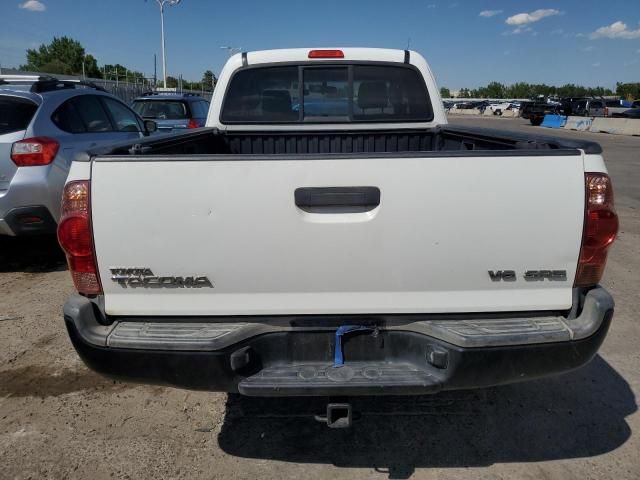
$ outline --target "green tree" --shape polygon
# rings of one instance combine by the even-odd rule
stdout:
[[[96,59],[91,55],[87,55],[83,46],[77,41],[69,37],[64,36],[62,37],[54,37],[50,44],[42,44],[36,49],[28,49],[26,53],[27,64],[21,67],[22,69],[34,71],[40,71],[48,73],[82,74],[84,62],[85,74],[90,77],[100,77],[100,72],[98,68]]]
[[[445,87],[441,87],[440,89],[440,93],[442,98],[451,98],[451,93],[449,89]]]
[[[72,75],[73,71],[69,65],[57,59],[54,59],[50,61],[41,65],[37,68],[34,68],[32,69],[41,72],[52,74]],[[29,68],[30,71],[32,68]]]
[[[92,54],[86,54],[84,58],[84,68],[85,66],[84,72],[86,77],[95,78],[102,78],[101,72],[96,59]]]
[[[169,88],[177,88],[178,86],[178,79],[174,77],[170,76],[167,76],[166,83],[166,87]]]
[[[144,74],[130,69],[123,65],[117,63],[115,64],[107,64],[103,66],[102,71],[105,79],[112,80],[135,82],[137,79],[138,83],[144,79]]]
[[[624,83],[618,82],[616,85],[616,94],[626,99],[640,99],[640,83]]]
[[[506,89],[504,85],[495,81],[488,84],[484,92],[481,92],[483,97],[500,99],[505,97],[505,91]]]
[[[507,97],[515,99],[516,98],[524,99],[525,98],[530,98],[532,94],[531,87],[528,83],[522,82],[518,82],[514,84],[507,87],[505,94]]]
[[[206,70],[204,73],[201,81],[202,85],[202,89],[206,91],[213,91],[217,82],[217,78],[214,73],[210,70]]]

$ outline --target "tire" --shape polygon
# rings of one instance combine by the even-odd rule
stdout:
[[[534,126],[539,126],[543,123],[544,117],[530,117],[530,123]]]

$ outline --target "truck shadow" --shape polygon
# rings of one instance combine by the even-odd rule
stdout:
[[[388,474],[389,478],[409,478],[417,468],[483,466],[499,463],[543,461],[596,456],[617,449],[631,436],[631,430],[625,419],[637,410],[634,394],[625,380],[598,355],[591,363],[579,370],[562,376],[514,385],[474,391],[446,392],[433,396],[407,397],[364,397],[351,399],[354,410],[362,414],[350,430],[334,430],[314,421],[309,415],[324,412],[326,398],[250,398],[229,394],[225,420],[218,438],[219,445],[227,453],[241,457],[301,463],[325,463],[343,467],[371,468]]]
[[[59,246],[55,235],[48,235],[46,236],[20,237],[12,237],[0,236],[0,272],[26,272],[39,273],[64,270],[66,269],[66,262],[64,254]]]

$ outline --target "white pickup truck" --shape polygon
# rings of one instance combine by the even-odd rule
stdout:
[[[424,58],[413,51],[346,48],[338,50],[293,49],[242,53],[230,58],[219,78],[205,128],[126,143],[88,153],[74,160],[66,185],[58,233],[77,291],[64,306],[64,317],[72,343],[88,366],[108,376],[135,381],[256,396],[423,394],[443,390],[487,386],[535,378],[580,367],[594,356],[605,336],[613,314],[613,299],[598,283],[618,227],[611,186],[599,144],[448,125],[436,84]],[[350,420],[349,404],[329,405],[327,423],[343,427]]]

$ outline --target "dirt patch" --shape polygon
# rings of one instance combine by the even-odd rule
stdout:
[[[53,397],[76,392],[89,390],[102,391],[108,390],[113,391],[122,391],[132,386],[118,382],[106,379],[88,370],[74,370],[68,369],[58,370],[48,367],[31,365],[25,367],[8,370],[0,371],[0,396],[23,397],[36,397],[40,398]]]

